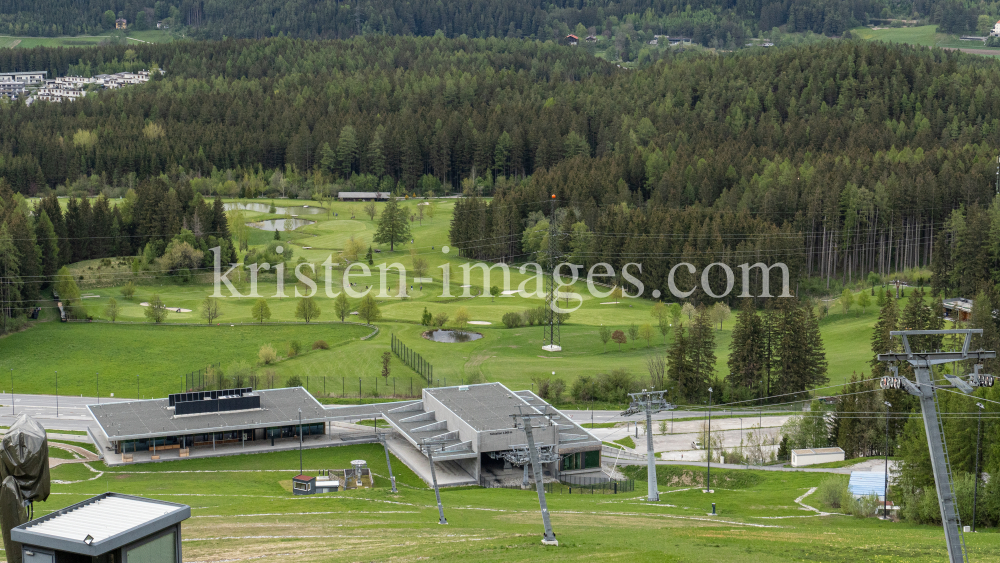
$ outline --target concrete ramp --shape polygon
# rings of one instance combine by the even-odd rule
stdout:
[[[390,451],[420,477],[428,486],[432,486],[432,480],[429,462],[426,456],[406,440],[398,437],[393,437],[386,440]],[[450,460],[448,461],[435,461],[435,471],[439,487],[448,487],[474,485],[479,484],[475,476],[464,466],[463,461],[471,467],[476,460]]]

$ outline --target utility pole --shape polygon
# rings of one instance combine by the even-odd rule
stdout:
[[[889,352],[876,356],[879,361],[890,362],[889,368],[893,375],[882,378],[880,384],[883,389],[905,389],[908,393],[919,397],[932,468],[950,563],[963,563],[968,561],[960,519],[956,506],[949,460],[936,392],[936,388],[953,388],[970,395],[976,387],[989,387],[993,385],[993,376],[979,373],[981,363],[974,364],[974,372],[964,382],[958,377],[941,373],[952,385],[934,385],[933,366],[960,361],[992,359],[997,357],[995,351],[969,351],[972,334],[982,334],[982,329],[954,329],[949,330],[927,330],[891,331],[890,336],[900,336],[904,352]],[[962,351],[941,352],[912,351],[908,337],[932,336],[936,337],[946,335],[965,335]],[[907,362],[913,369],[917,383],[898,375],[898,362]]]
[[[709,394],[708,427],[708,432],[705,446],[707,449],[707,486],[704,492],[708,493],[712,493],[710,472],[711,462],[711,421],[712,393],[713,389],[709,386],[708,390]]]
[[[519,414],[511,414],[516,428],[519,419],[526,436],[528,453],[531,464],[531,468],[534,475],[536,488],[543,520],[544,532],[542,544],[548,546],[558,546],[558,542],[552,529],[545,496],[543,477],[539,450],[536,448],[533,435],[532,423],[535,418],[543,418],[550,423],[550,415],[545,414],[548,408],[543,406],[541,414],[525,414],[519,405]],[[554,454],[558,455],[557,450]]]
[[[561,256],[559,252],[559,234],[556,223],[556,196],[552,193],[548,244],[548,266],[551,274],[545,278],[546,284],[546,297],[547,319],[543,332],[543,342],[549,342],[543,346],[543,351],[558,352],[562,350],[561,346],[560,323],[556,313],[558,293],[555,277],[557,264]]]
[[[56,413],[58,419],[59,413],[59,404],[58,381],[58,373],[59,372],[55,371],[55,378],[56,400]]]
[[[644,389],[641,393],[629,393],[631,401],[630,407],[621,413],[621,416],[629,416],[644,411],[646,416],[647,456],[647,482],[648,486],[647,497],[648,502],[659,502],[655,458],[652,436],[652,414],[676,408],[676,406],[667,402],[664,397],[666,391],[648,391]]]
[[[11,377],[11,399],[12,413],[12,417],[15,413],[15,398],[14,387],[13,368],[10,369]]]
[[[97,395],[97,400],[98,404],[100,404],[100,400],[99,381],[99,372],[97,372],[96,375]]]
[[[980,403],[977,402],[976,405],[979,409],[979,413],[977,427],[977,439],[975,472],[974,499],[973,507],[972,524],[971,528],[972,532],[976,532],[976,514],[978,490],[978,485],[980,478],[979,468],[981,437],[981,417],[984,406]]]
[[[888,484],[888,475],[889,471],[888,467],[889,447],[889,410],[891,406],[890,402],[884,401],[886,408],[885,427],[886,425],[885,438],[885,467],[884,490],[883,513],[883,518],[888,519],[887,510]]]
[[[299,447],[300,453],[300,476],[303,472],[303,467],[302,446],[303,442],[302,437],[301,408],[298,409],[299,425],[299,435],[300,449]]]
[[[427,443],[426,438],[420,447],[427,453],[431,471],[432,481],[435,492],[439,514],[439,524],[446,525],[448,524],[443,513],[443,509],[434,465],[433,456],[433,449],[442,447],[438,444],[432,443]]]

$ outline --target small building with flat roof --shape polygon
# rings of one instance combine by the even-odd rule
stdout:
[[[191,516],[189,506],[170,502],[108,492],[59,510],[11,529],[11,539],[21,544],[22,562],[27,563],[55,563],[65,561],[83,561],[118,562],[141,561],[161,563],[182,563],[181,522]]]
[[[822,463],[826,463],[840,461],[844,461],[845,457],[845,451],[838,447],[832,447],[828,448],[816,448],[796,449],[791,451],[791,463],[792,467],[800,467]]]
[[[390,192],[363,192],[343,191],[338,193],[338,199],[342,201],[387,201],[390,197]]]

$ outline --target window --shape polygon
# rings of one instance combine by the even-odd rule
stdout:
[[[310,488],[308,483],[302,482],[296,482],[292,485],[295,490],[304,491],[309,491]]]
[[[168,532],[142,544],[126,548],[126,553],[123,560],[128,563],[174,563],[177,561],[176,548],[176,539],[175,532],[172,530]]]

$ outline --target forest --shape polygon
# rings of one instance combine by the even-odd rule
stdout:
[[[302,38],[344,39],[357,35],[406,35],[431,36],[440,32],[447,37],[559,39],[572,32],[603,34],[618,41],[649,40],[656,34],[690,37],[704,46],[742,47],[746,39],[779,27],[792,33],[809,31],[834,37],[855,26],[890,18],[925,18],[950,33],[974,32],[978,14],[996,15],[998,5],[964,0],[853,0],[849,2],[826,0],[700,0],[693,2],[674,0],[624,0],[610,3],[591,0],[558,0],[552,3],[533,0],[488,1],[484,0],[420,0],[401,4],[384,0],[368,0],[344,3],[327,0],[98,0],[82,3],[69,0],[54,0],[43,3],[10,0],[0,3],[0,34],[44,36],[94,34],[113,28],[114,16],[127,18],[133,28],[143,29],[161,21],[176,29],[181,26],[192,36],[206,39],[271,37],[280,35]]]
[[[73,103],[0,106],[0,171],[17,193],[124,191],[161,174],[169,182],[187,182],[204,195],[240,196],[330,193],[339,185],[422,194],[460,191],[494,197],[459,206],[451,239],[465,256],[504,260],[529,254],[521,240],[528,216],[542,212],[550,193],[573,214],[560,220],[595,234],[595,256],[625,257],[655,250],[666,255],[687,254],[704,265],[727,253],[786,262],[812,284],[850,283],[868,276],[930,266],[963,248],[956,211],[975,220],[995,196],[995,153],[989,142],[1000,129],[1000,71],[988,60],[952,52],[852,41],[725,55],[677,54],[641,70],[623,69],[573,48],[526,40],[365,37],[346,41],[260,40],[0,52],[0,70],[47,68],[60,73],[154,66],[168,69],[165,77],[129,90],[101,93]],[[504,244],[471,244],[485,232]]]

